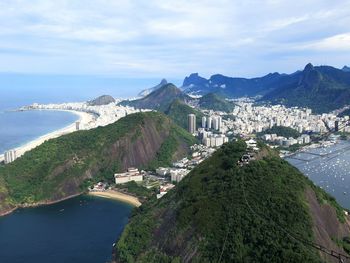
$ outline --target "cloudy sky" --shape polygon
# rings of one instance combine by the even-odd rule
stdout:
[[[279,0],[175,0],[29,0],[0,0],[0,72],[111,75],[119,77],[156,77],[169,76],[180,79],[192,72],[198,72],[204,76],[220,73],[232,76],[253,77],[276,71],[289,73],[301,68],[309,61],[316,65],[325,64],[341,67],[346,64],[350,64],[350,1],[324,0],[285,1]]]

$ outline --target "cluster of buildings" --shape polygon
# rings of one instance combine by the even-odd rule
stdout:
[[[228,142],[228,137],[221,133],[222,123],[222,117],[220,116],[214,116],[202,117],[202,121],[201,125],[202,127],[197,130],[196,127],[196,116],[193,114],[189,114],[188,117],[188,131],[192,134],[196,134],[204,145],[208,147],[219,147],[225,143]]]
[[[166,168],[160,167],[156,169],[156,174],[161,177],[170,176],[171,183],[172,182],[179,182],[191,171],[185,168]]]
[[[98,191],[96,192],[105,191],[107,188],[108,190],[108,184],[104,182],[99,182],[93,186],[88,190],[92,192]]]
[[[219,147],[230,140],[228,138],[226,135],[222,134],[217,134],[210,131],[206,131],[205,129],[201,129],[199,130],[198,131],[198,136],[199,138],[203,144],[204,145],[208,147]]]
[[[288,147],[292,145],[298,144],[302,145],[305,144],[309,144],[311,141],[310,136],[307,134],[303,134],[297,138],[296,139],[292,137],[288,138],[282,136],[278,136],[275,134],[264,134],[262,137],[262,139],[268,142],[274,143],[284,147]]]
[[[88,123],[76,122],[76,130],[86,130],[94,128],[101,126],[105,126],[109,124],[113,123],[127,115],[138,112],[143,111],[151,111],[149,110],[144,110],[136,109],[132,107],[124,106],[120,106],[113,103],[106,105],[91,106],[86,102],[81,103],[72,103],[50,104],[41,104],[35,103],[29,106],[21,108],[21,110],[33,110],[31,109],[40,110],[63,110],[83,112],[94,115],[93,120]]]
[[[313,114],[311,109],[294,107],[288,108],[282,105],[262,106],[254,106],[253,102],[248,100],[236,100],[232,118],[222,121],[222,129],[232,131],[236,135],[248,136],[253,133],[261,132],[274,126],[281,126],[293,128],[300,133],[325,133],[331,130],[334,131],[339,131],[350,132],[350,127],[344,124],[349,122],[349,117],[337,117],[337,112],[322,114]],[[272,138],[271,140],[284,144],[292,144],[301,143],[302,138],[304,142],[305,137],[293,140],[289,138]]]
[[[203,145],[193,145],[191,148],[193,152],[191,158],[184,158],[178,161],[173,163],[171,167],[160,167],[156,169],[155,173],[150,171],[140,171],[136,168],[128,168],[126,172],[114,174],[115,182],[117,184],[122,184],[127,183],[133,181],[140,183],[144,186],[148,188],[159,187],[159,193],[156,197],[160,198],[163,196],[179,182],[188,175],[190,171],[204,160],[209,157],[214,153],[215,149],[207,147]],[[157,183],[153,182],[157,181]]]
[[[221,131],[222,127],[222,117],[220,116],[211,116],[207,117],[203,116],[202,119],[201,125],[203,129],[212,130]]]
[[[301,132],[307,131],[320,132],[324,132],[327,130],[324,121],[330,116],[313,115],[311,109],[293,108],[287,108],[281,105],[265,106],[255,106],[250,102],[238,101],[233,111],[234,118],[224,122],[225,127],[226,126],[237,134],[247,135],[265,130],[274,126],[283,126],[293,128]]]

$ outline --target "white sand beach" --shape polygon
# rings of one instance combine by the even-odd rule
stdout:
[[[50,139],[56,138],[69,133],[76,131],[76,126],[75,122],[63,128],[44,135],[19,147],[15,148],[17,158],[24,154],[26,152],[31,150],[40,145],[46,141]],[[84,112],[69,110],[61,110],[66,112],[70,112],[79,116],[78,120],[82,126],[85,126],[95,120],[95,115]],[[4,160],[4,154],[0,155],[0,162]],[[54,110],[57,111],[59,110]]]
[[[112,190],[109,190],[105,191],[93,191],[89,192],[89,195],[96,196],[100,197],[113,199],[128,203],[134,206],[138,207],[142,204],[141,203],[136,197],[122,193],[117,191]]]

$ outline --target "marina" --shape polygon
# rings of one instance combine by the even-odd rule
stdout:
[[[339,141],[338,143],[320,147],[307,149],[305,152],[295,153],[297,154],[285,158],[288,162],[297,167],[300,171],[317,185],[333,196],[345,209],[350,209],[350,141]]]

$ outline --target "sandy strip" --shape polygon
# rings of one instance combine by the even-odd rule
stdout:
[[[56,138],[69,133],[76,131],[76,126],[75,122],[61,129],[52,132],[42,136],[27,143],[22,146],[15,148],[16,152],[16,156],[19,157],[24,154],[24,153],[33,149],[50,139]],[[78,121],[83,125],[89,124],[89,123],[94,121],[95,119],[94,115],[84,112],[69,110],[53,110],[56,111],[63,111],[70,112],[74,114],[79,116],[79,117]],[[1,162],[4,158],[4,154],[0,155],[0,160]]]
[[[137,207],[141,206],[141,202],[136,197],[129,195],[116,191],[110,190],[106,190],[108,191],[92,191],[88,193],[89,195],[96,196],[100,197],[113,199],[128,203],[132,205]]]

